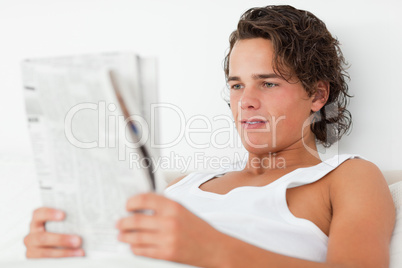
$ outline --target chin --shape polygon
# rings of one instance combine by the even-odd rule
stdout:
[[[271,136],[266,135],[268,136],[263,137],[259,136],[248,135],[248,138],[242,137],[241,141],[242,141],[243,146],[249,151],[259,150],[270,150],[274,149]]]
[[[248,152],[254,154],[260,155],[267,154],[271,153],[271,154],[275,153],[279,151],[279,148],[277,147],[274,148],[274,147],[268,145],[269,146],[265,146],[264,147],[264,143],[260,144],[251,145],[249,144],[243,143],[243,145]],[[266,145],[268,144],[265,143],[265,144]]]

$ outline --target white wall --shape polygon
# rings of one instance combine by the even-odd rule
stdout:
[[[196,2],[192,1],[134,0],[61,1],[39,0],[32,1],[0,0],[0,123],[0,160],[8,164],[0,165],[1,198],[2,220],[5,212],[14,217],[14,221],[9,221],[3,229],[13,232],[19,240],[20,230],[25,230],[31,209],[26,203],[27,198],[31,198],[30,206],[38,204],[37,193],[29,187],[36,186],[32,176],[33,165],[23,166],[20,161],[31,161],[30,146],[26,126],[20,76],[19,62],[24,58],[112,51],[133,51],[145,55],[153,55],[160,58],[160,101],[174,104],[181,108],[187,119],[197,115],[209,118],[219,115],[229,115],[229,110],[221,98],[221,91],[225,84],[222,64],[225,52],[228,47],[228,36],[235,28],[239,17],[247,8],[275,3],[287,3],[311,11],[326,22],[330,31],[340,39],[345,56],[351,65],[349,71],[351,76],[350,91],[356,97],[352,99],[350,106],[354,121],[354,127],[350,136],[344,138],[339,145],[340,151],[361,154],[378,165],[382,170],[402,169],[402,140],[402,104],[402,85],[400,81],[402,73],[402,22],[398,16],[402,6],[398,0],[372,1],[363,0],[353,1],[346,0],[332,1],[306,0],[302,1],[218,1],[206,0]],[[168,156],[172,152],[193,161],[189,169],[202,168],[194,163],[196,151],[212,157],[233,157],[233,152],[245,152],[238,148],[217,149],[213,147],[195,150],[184,139],[174,147],[162,150],[162,155]],[[180,125],[176,114],[167,111],[163,113],[161,130],[165,141],[174,140]],[[210,140],[210,134],[193,134],[192,138],[199,144]],[[229,125],[213,121],[212,130],[217,130]],[[206,127],[199,120],[193,127]],[[23,248],[20,243],[16,248]]]
[[[340,142],[340,152],[360,153],[384,169],[401,169],[402,158],[398,153],[402,148],[402,128],[400,117],[402,108],[399,104],[402,94],[402,87],[399,81],[402,70],[402,29],[402,23],[397,14],[402,5],[397,1],[344,1],[202,1],[197,4],[190,1],[126,1],[122,0],[112,1],[4,1],[0,1],[0,31],[1,35],[0,66],[0,120],[3,126],[0,133],[0,152],[12,150],[26,151],[29,145],[25,121],[19,69],[19,62],[24,58],[107,51],[134,51],[144,55],[154,55],[160,58],[160,101],[180,106],[187,119],[196,115],[204,115],[211,119],[217,115],[229,115],[229,110],[221,99],[220,93],[225,84],[222,65],[224,54],[228,46],[228,36],[235,27],[239,16],[249,7],[275,3],[292,3],[299,8],[310,10],[324,20],[329,28],[340,39],[346,57],[351,65],[350,70],[351,77],[350,90],[355,97],[351,102],[350,109],[354,117],[354,127],[351,135]],[[162,128],[164,141],[173,141],[178,135],[179,122],[177,114],[164,110]],[[166,156],[173,150],[176,154],[194,159],[194,151],[184,138],[179,144],[162,152]],[[228,148],[219,150],[211,147],[199,151],[208,156],[230,156],[240,150]],[[202,143],[210,140],[210,135],[206,134],[191,134],[193,142]],[[212,125],[212,132],[227,125],[221,120]],[[206,127],[199,120],[192,127]],[[225,138],[223,134],[217,137]]]

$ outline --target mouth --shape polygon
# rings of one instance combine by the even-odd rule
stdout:
[[[242,120],[240,121],[243,128],[251,129],[260,128],[265,128],[268,121],[264,120],[252,119],[254,120]]]

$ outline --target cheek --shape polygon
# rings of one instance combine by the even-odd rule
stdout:
[[[278,114],[282,114],[282,120],[277,120],[277,127],[288,133],[297,133],[297,134],[301,133],[304,125],[308,119],[310,114],[310,110],[308,105],[303,100],[298,102],[294,103],[289,106]]]
[[[230,108],[232,112],[232,115],[235,117],[237,113],[238,108],[238,104],[239,98],[238,98],[232,94],[230,97]]]

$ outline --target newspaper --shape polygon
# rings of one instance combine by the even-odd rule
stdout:
[[[151,172],[149,166],[132,165],[131,159],[143,157],[147,142],[143,138],[148,127],[135,121],[146,122],[150,118],[144,118],[145,111],[141,85],[140,58],[130,53],[112,53],[104,54],[27,60],[22,63],[22,74],[27,116],[38,180],[40,185],[43,206],[64,210],[67,216],[63,222],[46,222],[46,231],[80,235],[83,239],[83,246],[87,256],[121,253],[130,253],[129,246],[117,240],[118,230],[114,227],[117,220],[129,214],[124,207],[128,198],[136,194],[153,190],[155,185],[150,180]],[[116,93],[121,95],[124,103],[118,100]],[[129,110],[129,119],[124,113],[125,108]]]

